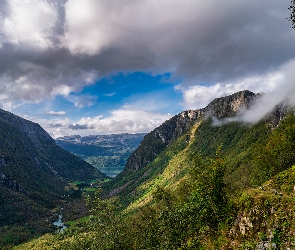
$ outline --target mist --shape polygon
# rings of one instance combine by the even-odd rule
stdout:
[[[295,60],[292,60],[281,67],[280,72],[280,77],[276,80],[280,82],[275,86],[277,86],[273,92],[265,93],[261,93],[257,97],[252,106],[251,105],[249,109],[243,108],[240,109],[235,117],[227,118],[220,120],[215,117],[213,119],[213,126],[220,126],[232,122],[242,122],[250,124],[254,124],[262,119],[272,112],[275,107],[280,104],[295,107]]]

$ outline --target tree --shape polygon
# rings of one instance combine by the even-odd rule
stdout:
[[[288,8],[290,11],[290,17],[288,18],[291,22],[293,30],[294,28],[295,30],[295,0],[291,0],[291,4],[289,8]]]

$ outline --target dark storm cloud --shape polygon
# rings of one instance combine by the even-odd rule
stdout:
[[[139,1],[132,0],[124,1],[71,0],[65,1],[40,1],[0,0],[1,7],[0,28],[0,101],[13,100],[39,101],[60,94],[68,96],[70,92],[81,91],[84,86],[92,83],[101,77],[118,72],[144,71],[154,73],[172,72],[172,77],[183,80],[183,85],[212,84],[218,82],[225,82],[263,74],[279,68],[282,64],[295,57],[293,46],[295,41],[295,34],[287,20],[289,0],[238,1],[228,0],[221,2],[216,0],[202,1],[198,0],[172,1],[165,0],[156,2],[147,0]],[[27,20],[27,27],[21,27],[23,20]],[[33,16],[39,12],[41,16]]]

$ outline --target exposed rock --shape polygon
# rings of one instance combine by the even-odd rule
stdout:
[[[48,166],[51,171],[55,176],[59,176],[58,172],[49,164],[46,162],[44,163]]]
[[[239,229],[242,234],[245,235],[247,231],[249,231],[252,227],[253,229],[253,225],[251,221],[250,222],[250,217],[245,215],[241,217],[238,223]]]
[[[262,250],[271,249],[273,250],[278,249],[275,243],[267,242],[262,242],[264,241],[260,242],[261,243],[257,244],[255,250]]]
[[[219,118],[228,117],[233,115],[238,111],[243,108],[249,108],[255,102],[256,98],[260,96],[260,95],[247,90],[244,90],[228,96],[214,99],[208,106],[203,109],[204,110],[203,112],[208,116],[213,116]]]

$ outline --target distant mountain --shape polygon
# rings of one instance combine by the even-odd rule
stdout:
[[[89,181],[97,178],[102,180],[106,176],[86,162],[57,146],[54,140],[37,124],[0,109],[0,237],[4,241],[8,241],[13,239],[14,231],[14,227],[18,228],[18,237],[20,241],[38,234],[46,232],[50,229],[50,221],[48,221],[52,214],[50,210],[66,201],[65,196],[66,195],[65,188],[68,182],[78,181]],[[6,228],[3,233],[2,227]]]
[[[115,176],[122,171],[128,159],[131,154],[139,145],[142,140],[146,134],[142,133],[132,134],[124,133],[122,134],[100,135],[94,135],[86,136],[82,137],[78,135],[61,137],[56,139],[56,143],[61,147],[66,150],[80,157],[97,168],[99,170],[104,173],[108,176]]]

